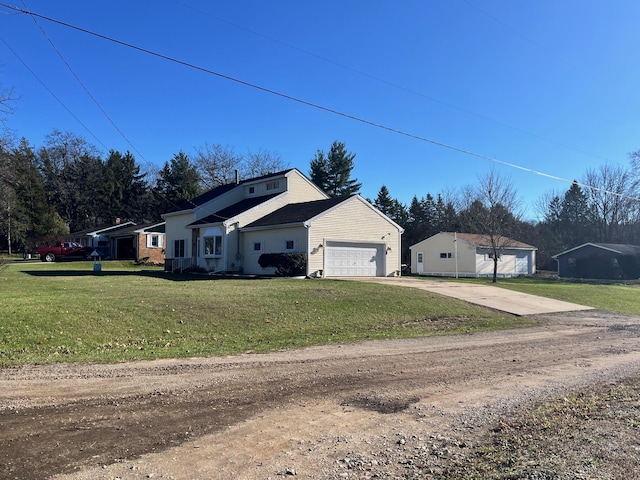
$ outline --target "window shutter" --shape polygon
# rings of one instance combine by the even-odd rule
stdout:
[[[152,246],[151,243],[151,235],[147,234],[146,235],[146,247],[149,248]]]

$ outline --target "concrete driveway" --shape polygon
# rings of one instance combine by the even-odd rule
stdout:
[[[516,315],[521,316],[570,311],[589,310],[594,308],[581,305],[518,292],[492,286],[470,284],[411,277],[375,277],[355,278],[350,280],[366,281],[421,289],[466,301],[475,304]]]

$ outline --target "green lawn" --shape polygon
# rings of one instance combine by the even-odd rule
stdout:
[[[168,275],[157,269],[138,267],[126,262],[102,262],[102,272],[94,274],[92,262],[46,263],[11,262],[0,267],[0,366],[27,363],[46,363],[64,361],[90,361],[107,362],[143,359],[231,354],[251,350],[257,352],[338,342],[472,332],[483,330],[509,328],[530,324],[529,320],[498,313],[460,301],[413,289],[367,283],[327,280],[273,279],[219,279],[204,275]]]

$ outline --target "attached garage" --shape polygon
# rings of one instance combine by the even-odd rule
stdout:
[[[331,241],[326,243],[325,250],[325,276],[330,277],[359,276],[385,276],[384,248],[384,244],[369,244]]]
[[[258,264],[260,253],[304,253],[307,261],[306,275],[310,277],[360,277],[393,276],[400,274],[400,260],[402,228],[360,196],[354,195],[347,197],[334,197],[321,200],[289,204],[241,228],[244,261],[243,268],[245,273],[266,273]]]

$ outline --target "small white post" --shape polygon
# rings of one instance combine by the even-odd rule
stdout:
[[[455,266],[455,278],[458,279],[458,257],[457,238],[457,232],[454,232],[454,246]]]

